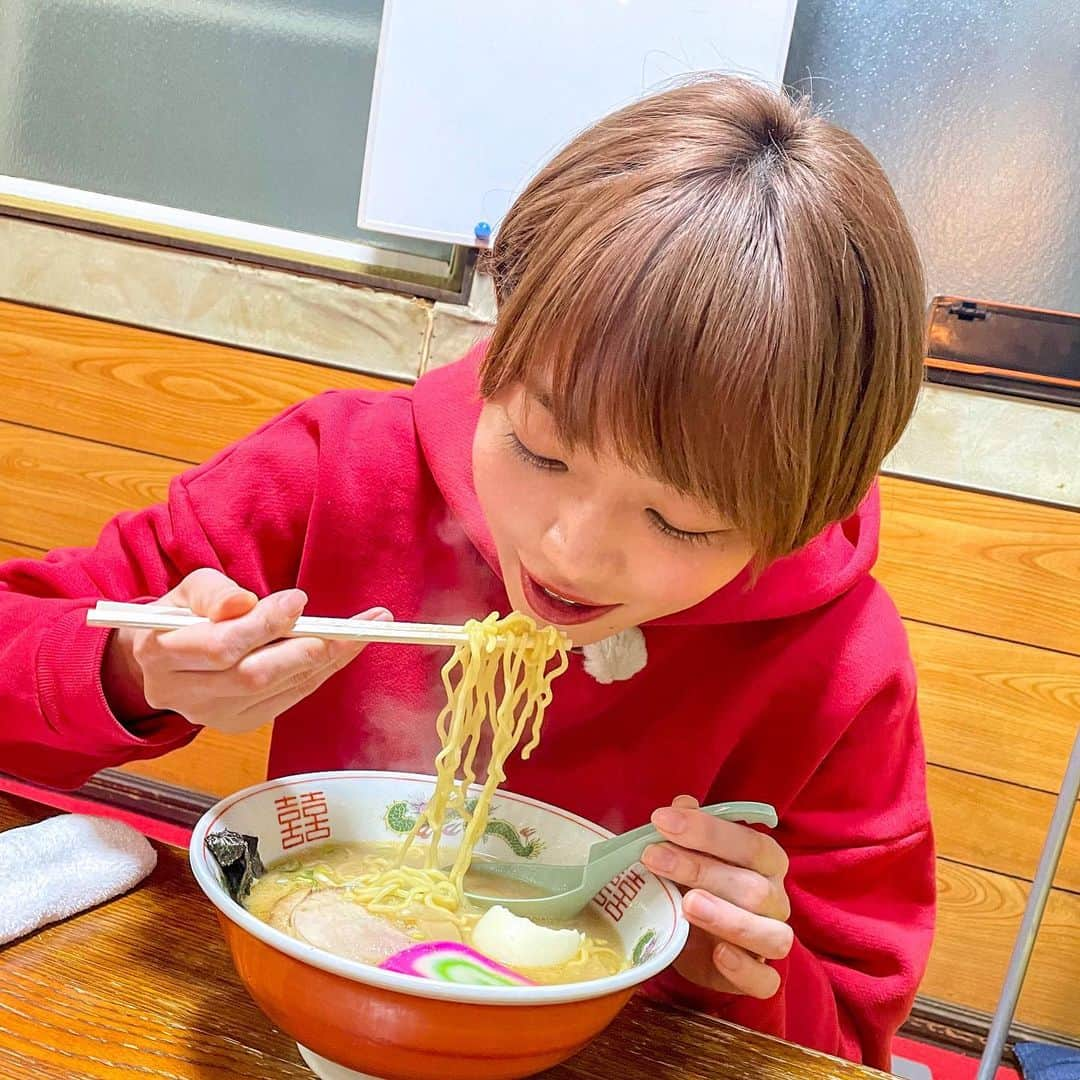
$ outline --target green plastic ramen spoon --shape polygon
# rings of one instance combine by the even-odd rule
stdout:
[[[567,920],[580,913],[604,886],[639,860],[647,847],[665,839],[650,823],[628,832],[593,844],[583,865],[556,865],[531,862],[481,859],[473,863],[473,868],[479,873],[513,879],[543,890],[545,895],[533,898],[521,898],[494,896],[465,889],[464,896],[479,907],[500,905],[517,915],[539,920]],[[778,818],[775,809],[768,804],[753,802],[730,802],[701,807],[701,811],[723,820],[776,827]]]

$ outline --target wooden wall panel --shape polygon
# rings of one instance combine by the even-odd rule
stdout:
[[[938,867],[939,903],[937,936],[929,968],[920,991],[925,995],[991,1012],[996,1004],[1029,889],[1027,882],[941,860]],[[1080,895],[1055,890],[1051,896],[1019,1007],[1016,1020],[1049,1030],[1080,1036],[1080,1012],[1077,1008],[1078,974],[1080,970]]]
[[[181,462],[62,435],[0,422],[0,536],[11,541],[40,548],[93,544],[103,523],[118,512],[152,504],[166,498],[168,480],[186,467]]]
[[[130,763],[122,768],[127,771],[154,778],[178,787],[194,790],[217,797],[223,797],[266,779],[266,766],[272,727],[268,725],[254,731],[238,735],[227,735],[206,729],[188,746],[160,758]]]
[[[1080,655],[1080,516],[1076,512],[978,493],[972,493],[885,476],[882,480],[883,513],[881,551],[876,571],[905,617]]]
[[[953,861],[1031,881],[1055,802],[1054,796],[1012,784],[931,765],[928,774],[929,796],[939,855]],[[1057,887],[1080,894],[1080,821],[1080,817],[1073,823],[1056,880]]]
[[[949,629],[908,622],[907,629],[919,676],[919,702],[930,762],[1056,793],[1080,718],[1080,658]]]
[[[879,573],[905,617],[920,676],[920,699],[928,747],[930,796],[939,845],[940,914],[938,936],[923,993],[989,1011],[995,1003],[1032,872],[1080,712],[1080,514],[894,478],[882,480],[884,512]],[[169,477],[244,435],[292,403],[331,387],[395,385],[348,372],[0,302],[0,559],[36,553],[52,546],[92,543],[107,517],[164,498]],[[1080,839],[1074,826],[1019,1014],[1028,1023],[1080,1035],[1074,1000],[1080,966]],[[206,732],[191,746],[166,758],[130,765],[129,770],[219,796],[264,778],[270,728],[238,738]]]
[[[18,558],[38,558],[44,554],[44,550],[6,540],[0,540],[0,562]]]
[[[89,319],[84,319],[0,301],[0,370],[18,374],[5,380],[0,400],[0,418],[195,463],[245,435],[288,406],[330,388],[386,388],[394,383],[341,370]]]

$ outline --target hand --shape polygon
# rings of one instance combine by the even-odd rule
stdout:
[[[780,974],[765,961],[784,959],[793,945],[793,933],[787,923],[792,909],[783,885],[788,867],[787,855],[774,839],[747,826],[720,820],[698,811],[698,802],[690,796],[679,796],[672,805],[655,811],[651,820],[668,842],[647,848],[642,861],[649,870],[690,890],[684,897],[684,911],[691,926],[689,941],[674,966],[689,981],[715,990],[765,999],[773,996],[780,987]]]
[[[319,687],[324,681],[351,662],[364,648],[363,643],[282,637],[306,606],[307,597],[300,589],[288,589],[260,599],[214,569],[197,569],[158,602],[187,608],[210,619],[211,623],[169,631],[123,629],[112,632],[103,660],[102,684],[108,701],[121,718],[136,718],[150,711],[175,711],[193,723],[231,733],[249,731],[271,721]],[[358,617],[388,621],[393,618],[385,609],[373,609]]]

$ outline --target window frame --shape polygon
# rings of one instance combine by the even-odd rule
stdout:
[[[476,262],[476,249],[453,245],[449,262],[361,242],[336,239],[33,180],[0,174],[0,214],[146,243],[232,259],[448,303],[467,304]]]

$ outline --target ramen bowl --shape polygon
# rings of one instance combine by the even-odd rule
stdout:
[[[308,774],[267,781],[222,800],[202,817],[192,835],[190,859],[195,878],[216,909],[236,970],[250,995],[270,1020],[297,1041],[302,1057],[323,1080],[508,1080],[531,1075],[571,1057],[609,1024],[640,985],[668,966],[680,952],[688,933],[678,891],[637,865],[608,884],[591,902],[610,918],[629,963],[625,971],[589,981],[535,986],[459,985],[393,972],[336,956],[289,936],[256,918],[230,897],[221,870],[204,845],[207,835],[227,828],[257,838],[264,864],[327,842],[391,842],[404,838],[434,789],[433,776],[357,771]],[[489,826],[476,851],[490,856],[560,864],[583,862],[590,845],[612,833],[563,809],[500,790],[493,800]],[[449,851],[455,837],[448,835],[442,851]]]

